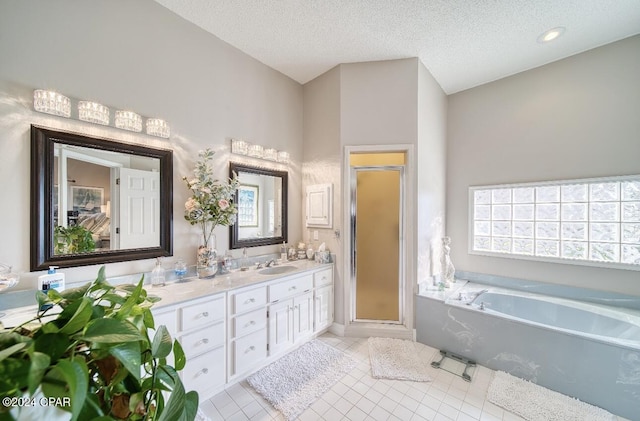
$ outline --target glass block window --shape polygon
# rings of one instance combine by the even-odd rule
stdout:
[[[470,187],[470,252],[474,254],[498,255],[528,259],[556,261],[640,270],[640,175],[594,179],[477,187]]]

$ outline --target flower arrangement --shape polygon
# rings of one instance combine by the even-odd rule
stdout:
[[[204,247],[209,247],[208,243],[214,229],[217,225],[229,226],[236,222],[237,205],[232,202],[239,183],[236,175],[226,183],[221,183],[213,177],[212,159],[215,152],[208,148],[199,152],[199,159],[196,163],[193,178],[182,177],[193,194],[185,203],[185,219],[192,225],[199,225],[202,231]]]

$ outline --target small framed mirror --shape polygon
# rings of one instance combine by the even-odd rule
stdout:
[[[230,249],[278,244],[287,241],[287,194],[288,175],[287,171],[280,171],[245,165],[231,162],[229,166],[229,178],[237,174],[240,185],[234,199],[238,207],[237,222],[230,227]]]
[[[73,133],[58,131],[32,125],[31,130],[31,246],[30,267],[32,271],[45,269],[49,266],[69,267],[153,258],[172,254],[172,192],[173,174],[172,151],[125,143]]]

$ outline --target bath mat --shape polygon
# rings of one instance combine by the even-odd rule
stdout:
[[[289,420],[293,420],[312,404],[346,374],[358,364],[355,360],[341,351],[318,340],[314,340],[304,345],[250,376],[247,380],[249,384]]]
[[[377,378],[418,381],[424,382],[431,381],[428,371],[429,363],[425,362],[420,359],[414,342],[407,340],[388,338],[369,338],[368,340],[372,377]]]
[[[535,384],[500,371],[496,371],[487,393],[487,400],[529,421],[616,421],[617,417],[602,409]]]

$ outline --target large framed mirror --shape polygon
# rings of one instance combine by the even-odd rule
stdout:
[[[172,255],[172,213],[173,165],[172,151],[133,144],[129,144],[36,126],[31,126],[31,242],[30,267],[32,271],[46,269],[50,266],[69,267],[143,259]]]
[[[234,249],[267,245],[280,244],[287,241],[287,196],[288,172],[273,170],[231,162],[229,166],[229,175],[230,179],[236,173],[240,184],[234,199],[238,207],[237,222],[230,227],[230,248]]]

